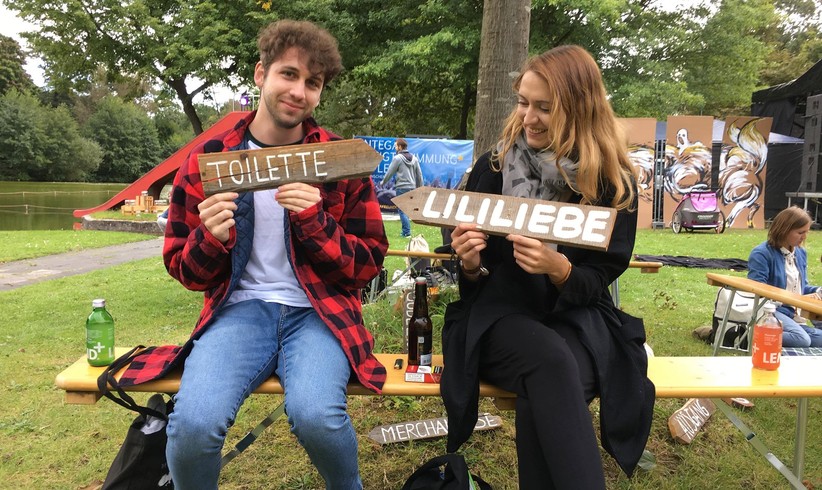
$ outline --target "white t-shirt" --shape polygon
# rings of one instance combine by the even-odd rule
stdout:
[[[782,253],[785,260],[786,286],[786,290],[798,294],[802,294],[802,289],[799,271],[795,262],[795,254],[783,247],[780,250]]]
[[[305,292],[299,283],[287,257],[285,230],[286,210],[275,200],[276,190],[262,190],[253,193],[254,203],[254,236],[249,260],[236,288],[225,304],[231,304],[246,300],[255,299],[297,307],[312,307]],[[256,149],[261,147],[249,140],[249,149]]]

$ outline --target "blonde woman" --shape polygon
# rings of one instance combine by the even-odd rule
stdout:
[[[449,419],[448,451],[456,451],[469,437],[477,416],[477,384],[479,377],[516,393],[516,440],[520,489],[605,488],[601,457],[588,405],[595,396],[601,397],[600,423],[602,444],[629,476],[633,472],[649,435],[655,390],[647,375],[644,322],[615,308],[607,286],[628,267],[635,241],[637,195],[632,165],[627,157],[627,144],[608,102],[600,71],[592,56],[579,46],[561,46],[527,60],[513,86],[518,102],[510,114],[497,147],[479,158],[468,177],[466,190],[494,194],[614,207],[618,212],[608,252],[545,243],[518,235],[488,236],[471,225],[460,225],[452,232],[452,247],[461,260],[460,300],[448,306],[443,334],[445,366],[442,388]]]

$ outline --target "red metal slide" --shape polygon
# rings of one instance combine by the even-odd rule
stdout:
[[[215,136],[234,127],[241,118],[248,115],[248,112],[240,111],[235,111],[229,113],[208,129],[193,139],[187,144],[106,202],[94,208],[74,210],[73,215],[78,218],[95,212],[107,210],[123,204],[126,199],[134,199],[144,191],[155,198],[159,198],[160,192],[166,184],[172,181],[177,171],[195,146]]]

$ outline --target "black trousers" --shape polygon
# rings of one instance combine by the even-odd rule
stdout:
[[[482,378],[500,387],[517,394],[516,409],[516,441],[520,490],[567,489],[604,490],[605,484],[601,457],[588,405],[597,393],[596,378],[590,354],[580,343],[575,329],[566,325],[556,324],[547,325],[524,315],[510,315],[499,320],[484,334],[480,344],[480,374]]]

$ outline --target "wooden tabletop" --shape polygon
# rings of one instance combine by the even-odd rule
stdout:
[[[414,258],[426,258],[446,260],[450,260],[451,256],[450,254],[419,251],[397,250],[393,250],[389,249],[386,254],[388,256],[400,256]]]
[[[793,397],[798,398],[822,396],[822,357],[814,356],[781,356],[781,366],[775,371],[767,371],[752,368],[751,356],[713,356],[709,357],[653,357],[649,359],[649,377],[656,386],[656,397],[662,398],[719,397],[743,397],[748,398],[771,397]]]
[[[388,256],[399,256],[413,258],[424,258],[446,260],[451,260],[452,258],[451,254],[427,252],[421,251],[395,250],[389,249],[386,254]],[[630,268],[639,268],[644,273],[657,273],[664,263],[660,262],[639,261],[631,261],[629,265]]]
[[[822,396],[822,357],[812,356],[783,356],[778,371],[765,371],[752,368],[750,356],[650,357],[648,375],[655,385],[657,398],[724,397],[780,397],[797,398]],[[66,402],[73,404],[94,404],[99,398],[96,381],[103,368],[89,366],[84,355],[56,377],[56,386],[66,391]],[[406,396],[440,396],[440,384],[406,382],[404,378],[406,359],[405,354],[375,354],[389,374],[383,389],[383,395]],[[179,386],[180,374],[177,370],[161,380],[130,387],[130,391],[175,393]],[[485,383],[480,384],[480,396],[513,401],[514,395],[504,390]],[[269,378],[254,393],[281,394],[282,389],[277,378]],[[371,395],[375,394],[356,383],[351,383],[348,388],[349,395]],[[403,369],[392,369],[397,359],[403,359]],[[442,355],[434,355],[434,365],[442,365]],[[117,356],[127,352],[127,348],[117,348]]]
[[[84,355],[56,376],[56,386],[67,392],[66,399],[68,403],[88,404],[95,403],[98,398],[97,379],[105,368],[90,366]],[[407,365],[407,354],[383,354],[379,353],[375,356],[387,368],[387,380],[383,387],[382,395],[411,396],[440,396],[439,384],[427,383],[406,382],[404,376]],[[176,393],[179,387],[180,373],[178,369],[162,379],[130,387],[128,391],[149,392]],[[281,394],[283,390],[277,377],[267,379],[254,393]],[[512,394],[494,386],[482,383],[480,387],[480,396],[490,397],[513,398]],[[373,395],[374,393],[357,383],[351,383],[348,388],[349,395]],[[443,364],[442,355],[433,355],[434,366]],[[124,354],[130,349],[124,348],[115,348],[116,357]],[[394,369],[393,366],[398,359],[403,359],[403,369]],[[119,373],[114,377],[119,379]]]
[[[706,275],[708,284],[715,286],[725,286],[733,288],[737,290],[750,293],[801,309],[807,316],[813,319],[818,319],[822,318],[822,301],[813,298],[806,295],[801,295],[790,292],[784,289],[749,279],[745,277],[726,275],[714,273],[707,273]]]

